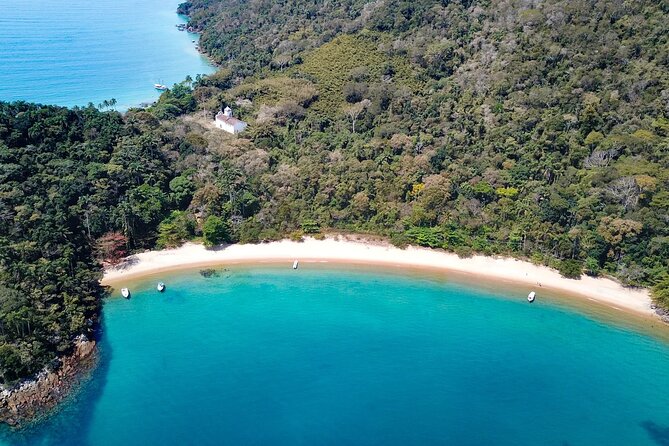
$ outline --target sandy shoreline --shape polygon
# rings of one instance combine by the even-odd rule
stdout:
[[[315,262],[330,261],[340,263],[353,263],[386,266],[404,266],[471,274],[485,279],[509,281],[528,286],[526,291],[546,289],[583,297],[618,308],[646,315],[654,315],[648,290],[627,288],[612,279],[584,276],[579,280],[563,278],[556,270],[513,259],[479,256],[463,259],[452,253],[416,247],[400,249],[389,244],[330,239],[321,240],[307,238],[302,243],[286,240],[262,244],[232,245],[210,250],[198,244],[188,243],[177,249],[141,253],[130,257],[126,263],[118,267],[105,270],[103,284],[109,284],[163,271],[190,268],[201,266],[241,263],[290,262],[297,258],[302,262]]]

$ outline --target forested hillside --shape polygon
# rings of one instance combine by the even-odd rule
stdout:
[[[117,112],[101,112],[93,107],[72,110],[19,103],[12,104],[0,103],[0,383],[7,383],[36,372],[70,349],[76,336],[92,334],[97,325],[102,293],[100,261],[105,257],[114,259],[130,248],[153,245],[154,229],[172,203],[169,191],[170,169],[163,153],[160,136],[142,130],[141,115],[128,115],[125,121]]]
[[[473,252],[515,254],[553,265],[566,275],[609,273],[634,286],[661,282],[668,272],[669,236],[669,119],[669,2],[559,1],[335,1],[229,1],[193,0],[180,7],[202,31],[202,46],[226,68],[199,88],[202,109],[231,103],[252,125],[241,150],[226,152],[226,159],[255,157],[254,171],[245,168],[245,180],[262,205],[250,222],[264,229],[299,227],[300,221],[313,220],[323,226],[384,233],[400,243],[413,242],[466,254]]]
[[[669,304],[669,7],[668,1],[439,1],[193,0],[179,7],[202,32],[201,45],[222,67],[215,75],[174,85],[152,107],[119,113],[88,108],[71,110],[17,103],[0,105],[0,383],[33,373],[70,347],[73,337],[94,330],[102,291],[98,285],[101,262],[115,262],[126,252],[149,247],[172,247],[199,236],[208,246],[224,242],[255,242],[333,229],[386,235],[398,245],[413,243],[469,255],[475,252],[518,256],[556,267],[566,276],[611,274],[627,284],[652,286],[658,302]],[[236,138],[212,127],[213,114],[227,104],[250,127]]]

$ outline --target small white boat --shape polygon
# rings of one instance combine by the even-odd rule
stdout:
[[[159,282],[156,287],[157,291],[162,292],[165,290],[165,284],[163,282]]]
[[[124,298],[128,299],[130,296],[130,292],[128,288],[122,288],[121,290],[121,294]]]
[[[536,293],[533,291],[529,293],[527,297],[528,302],[532,303],[535,299],[536,297]]]
[[[168,87],[162,84],[156,83],[155,85],[154,83],[154,88],[159,91],[165,91],[169,88]]]
[[[293,264],[293,269],[297,269],[299,265],[299,261],[297,260],[295,260]]]

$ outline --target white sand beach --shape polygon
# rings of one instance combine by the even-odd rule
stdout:
[[[120,279],[129,279],[163,271],[205,266],[246,263],[245,264],[286,261],[289,265],[297,258],[302,264],[312,262],[328,262],[424,268],[470,274],[493,281],[497,280],[527,285],[527,290],[552,290],[586,298],[617,308],[647,315],[654,314],[648,290],[627,288],[612,279],[584,276],[579,280],[563,278],[555,269],[509,258],[480,256],[461,258],[454,254],[442,251],[410,246],[404,250],[385,243],[352,240],[348,237],[339,236],[319,240],[308,238],[301,242],[286,240],[260,244],[239,244],[210,249],[198,244],[188,243],[177,249],[145,252],[129,257],[125,263],[105,271],[103,284],[117,283]]]

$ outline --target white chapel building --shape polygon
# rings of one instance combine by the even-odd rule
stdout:
[[[215,117],[215,126],[220,129],[232,134],[237,134],[245,130],[247,126],[247,123],[236,118],[232,116],[232,111],[230,107],[226,107],[223,111],[218,112]]]

